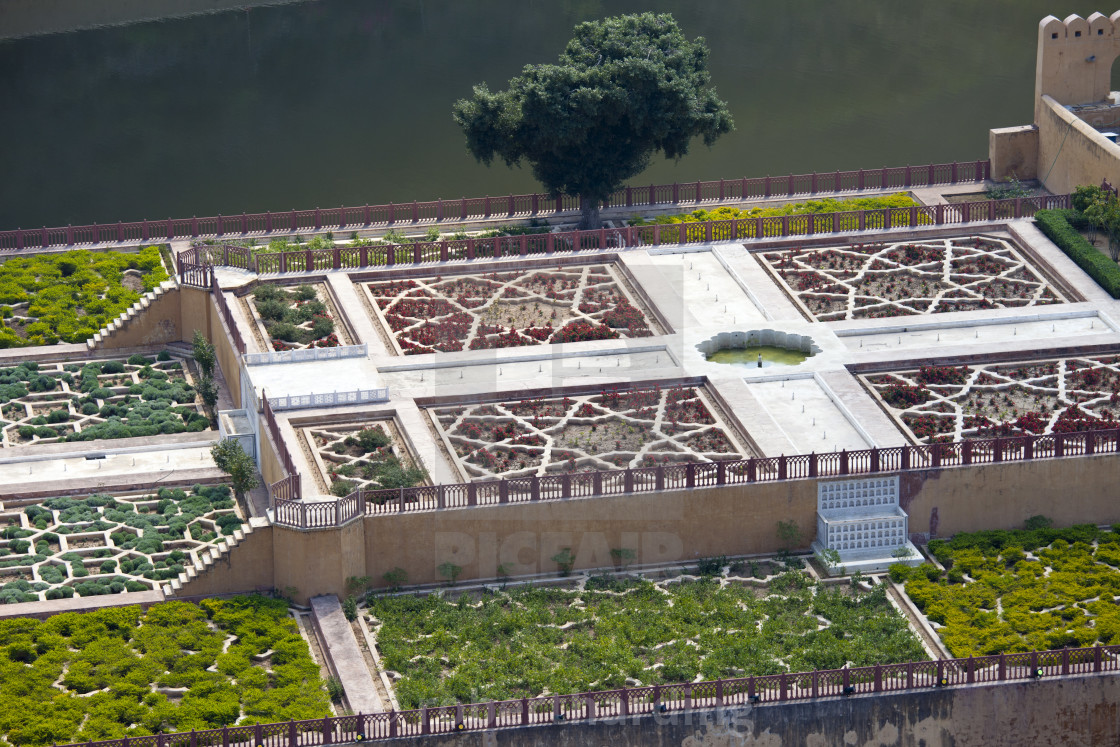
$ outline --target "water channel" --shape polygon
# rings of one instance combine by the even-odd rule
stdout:
[[[74,224],[470,196],[536,190],[528,171],[478,165],[468,154],[450,116],[450,105],[481,81],[499,89],[527,63],[554,61],[577,21],[646,9],[672,12],[687,35],[707,37],[713,83],[732,109],[738,129],[709,149],[698,143],[680,163],[657,161],[637,181],[669,182],[986,158],[988,128],[1030,122],[1037,24],[1044,15],[1090,14],[1096,6],[1065,0],[956,0],[897,4],[871,0],[803,0],[797,3],[635,0],[490,0],[484,3],[423,0],[310,0],[184,18],[0,40],[0,228]]]

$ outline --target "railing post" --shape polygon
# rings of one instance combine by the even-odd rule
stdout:
[[[999,654],[998,667],[998,680],[1003,682],[1006,678],[1006,655],[1002,653]]]
[[[398,722],[396,710],[391,710],[388,715],[389,729],[389,737],[395,737],[398,735]]]
[[[695,487],[695,462],[688,462],[686,465],[686,487],[691,488]]]
[[[975,660],[971,655],[966,662],[966,682],[971,685],[974,681],[975,675]]]
[[[870,473],[878,473],[880,470],[880,455],[878,447],[873,447],[870,451]]]
[[[528,700],[525,698],[521,698],[521,721],[522,725],[529,725],[529,715]]]
[[[956,184],[958,180],[958,164],[955,160],[951,165],[951,184]]]
[[[421,709],[421,734],[426,735],[430,733],[430,727],[429,712],[427,707],[423,706]]]
[[[778,479],[783,480],[787,479],[787,457],[783,454],[779,456],[778,469]]]
[[[815,451],[809,454],[808,465],[808,477],[817,477],[818,473],[818,457]]]
[[[906,470],[910,469],[911,446],[907,445],[903,445],[901,448],[900,461],[900,467],[902,470]]]
[[[876,663],[874,673],[874,691],[878,693],[882,691],[882,666]]]
[[[1103,659],[1101,646],[1098,644],[1094,646],[1094,654],[1093,671],[1098,672],[1102,671],[1102,663]]]
[[[716,681],[716,707],[722,707],[724,703],[724,684],[722,679]]]
[[[503,479],[499,481],[499,503],[504,504],[508,503],[509,497],[509,484],[507,480]]]
[[[1069,649],[1062,649],[1062,675],[1069,675]]]
[[[1054,443],[1054,457],[1065,457],[1064,433],[1053,433]]]
[[[477,488],[476,483],[472,482],[467,483],[467,498],[468,506],[477,506]]]
[[[768,198],[771,196],[771,178],[768,174],[765,178],[765,187],[764,196]]]
[[[843,449],[840,454],[840,474],[845,475],[849,474],[849,462],[847,450]]]

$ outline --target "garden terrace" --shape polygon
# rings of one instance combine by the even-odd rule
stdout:
[[[126,359],[47,363],[23,362],[0,370],[0,424],[3,448],[33,444],[139,437],[210,429],[210,422],[194,386],[195,380],[189,369],[188,360],[164,351],[152,357],[136,354]]]
[[[905,592],[934,626],[947,648],[956,657],[990,655],[1044,649],[1071,648],[1120,643],[1120,532],[1084,525],[1057,530],[1041,517],[1034,517],[1026,530],[978,532],[930,542],[929,551],[948,569],[944,571],[929,563],[915,568],[892,567],[892,576],[905,583]]]
[[[661,331],[629,291],[616,266],[604,264],[582,266],[542,267],[532,270],[465,275],[437,276],[372,282],[363,285],[370,307],[390,338],[395,351],[405,355],[514,347],[605,339],[647,337]]]
[[[332,495],[343,497],[358,489],[372,490],[410,487],[428,482],[424,471],[416,466],[417,461],[410,452],[394,421],[388,419],[379,421],[360,423],[326,424],[301,428],[301,435],[316,467],[321,485]]]
[[[0,621],[0,694],[6,706],[0,710],[0,729],[6,744],[24,747],[108,739],[294,719],[320,718],[332,714],[320,672],[284,601],[255,596],[205,600],[197,605],[180,602],[157,603],[145,612],[136,606],[109,608],[93,612],[59,614],[44,620],[13,618]]]
[[[146,246],[133,253],[111,251],[101,252],[82,250],[7,259],[0,267],[0,348],[54,344],[60,342],[83,343],[140,299],[142,294],[153,290],[168,278],[158,246]]]
[[[462,473],[472,478],[516,477],[632,467],[652,467],[677,463],[737,460],[751,453],[702,387],[656,387],[460,406],[430,408],[429,413]]]
[[[810,319],[822,321],[908,316],[983,309],[1002,309],[1062,303],[1066,300],[1010,241],[993,237],[969,236],[925,241],[811,249],[798,248],[760,253],[759,258]]]
[[[792,571],[751,584],[736,576],[683,576],[663,581],[593,577],[572,588],[522,588],[449,598],[447,594],[424,596],[369,596],[366,609],[385,668],[401,675],[393,690],[404,709],[440,703],[516,698],[720,678],[772,674],[803,669],[869,665],[926,658],[920,644],[888,601],[882,585],[867,593],[816,584],[804,572]]]
[[[1036,434],[1062,433],[1120,428],[1120,356],[1113,355],[943,367],[934,366],[863,376],[863,381],[899,426],[917,443]]]
[[[55,497],[29,505],[0,507],[0,603],[14,603],[152,590],[175,578],[191,565],[201,567],[203,554],[225,546],[232,535],[246,524],[245,516],[226,485],[196,485],[192,487],[164,487],[153,493],[110,495],[101,493],[78,497]]]
[[[275,351],[332,347],[350,344],[351,340],[344,330],[336,324],[337,314],[324,283],[304,284],[288,288],[272,283],[262,283],[255,286],[249,295],[241,299],[253,324],[256,337],[264,348]]]

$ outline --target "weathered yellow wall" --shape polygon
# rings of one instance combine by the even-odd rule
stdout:
[[[1117,499],[1116,476],[1120,470],[1120,455],[1104,455],[1091,457],[1045,460],[1025,463],[997,464],[933,471],[915,471],[902,474],[902,502],[910,517],[909,527],[912,533],[929,533],[932,517],[936,516],[936,534],[943,537],[962,532],[1021,527],[1025,519],[1035,515],[1045,515],[1061,526],[1082,523],[1108,524],[1120,522],[1120,503]]]
[[[1034,125],[1021,126],[989,130],[989,156],[991,163],[991,178],[996,181],[1003,181],[1013,177],[1024,181],[1038,179],[1038,129]]]
[[[363,521],[356,521],[340,529],[304,532],[275,527],[273,535],[273,558],[276,586],[282,592],[303,604],[312,596],[323,594],[334,594],[341,598],[348,595],[347,578],[365,576],[366,559]]]
[[[181,302],[181,323],[182,335],[181,340],[188,343],[192,342],[194,330],[201,330],[209,339],[211,326],[211,316],[215,313],[209,291],[188,286],[180,286],[179,291]]]
[[[279,527],[272,528],[271,560],[276,588],[295,588],[294,596],[302,601],[315,594],[347,594],[346,579],[368,575],[375,586],[384,586],[383,573],[400,566],[411,584],[444,582],[439,566],[447,561],[461,567],[460,581],[497,577],[500,564],[510,576],[556,572],[557,564],[550,559],[566,547],[572,548],[575,570],[610,567],[612,549],[634,549],[638,564],[691,561],[702,557],[772,553],[782,548],[777,535],[777,522],[795,520],[806,547],[815,537],[817,479],[565,501],[555,501],[369,517],[339,529],[303,532]],[[1120,455],[1099,456],[904,472],[900,479],[902,505],[910,515],[910,533],[942,536],[987,529],[1019,527],[1030,516],[1044,514],[1061,526],[1079,523],[1120,523],[1120,501],[1115,500],[1115,476],[1120,468]],[[231,572],[236,579],[240,562],[247,563],[252,578],[264,578],[257,566],[269,552],[261,548],[248,551],[236,549]],[[182,594],[196,596],[195,581]]]
[[[274,527],[266,526],[255,529],[238,544],[205,571],[188,582],[179,593],[179,597],[203,597],[223,594],[269,590],[275,588],[274,573]]]
[[[570,546],[577,570],[612,565],[611,549],[634,549],[637,563],[657,563],[712,556],[772,552],[779,549],[776,534],[778,521],[796,520],[808,545],[815,533],[816,483],[808,480],[756,485],[499,506],[375,517],[366,520],[367,574],[380,586],[384,572],[399,566],[407,571],[410,584],[443,581],[437,567],[447,561],[463,567],[461,579],[496,577],[499,564],[511,575],[552,572],[558,567],[550,558]]]
[[[154,299],[147,308],[142,310],[126,322],[123,327],[112,332],[97,348],[106,350],[156,345],[181,341],[182,335],[180,288],[171,288]]]
[[[1088,184],[1099,185],[1106,177],[1113,185],[1120,184],[1120,146],[1110,142],[1092,127],[1075,116],[1050,97],[1044,97],[1037,122],[1039,133],[1038,174],[1045,187],[1055,194],[1069,193],[1079,185]]]

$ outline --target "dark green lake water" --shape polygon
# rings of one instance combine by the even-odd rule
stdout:
[[[0,228],[205,215],[535,191],[529,172],[481,166],[468,156],[450,115],[450,105],[480,81],[498,89],[526,63],[554,61],[577,21],[646,9],[672,12],[688,35],[708,38],[713,82],[733,111],[738,130],[708,149],[699,144],[680,163],[656,162],[638,181],[671,182],[986,158],[987,129],[1030,122],[1037,24],[1044,15],[1090,14],[1097,6],[1061,0],[944,0],[922,3],[890,3],[879,0],[804,0],[794,3],[700,1],[496,0],[466,2],[411,0],[319,0],[189,18],[0,41]]]

